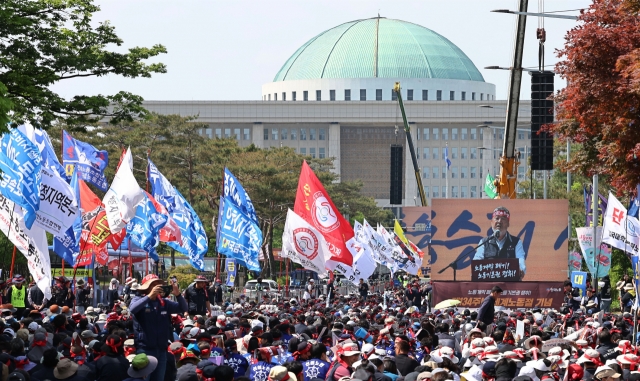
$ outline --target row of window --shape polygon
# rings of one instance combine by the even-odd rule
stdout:
[[[478,159],[478,148],[473,147],[471,148],[461,147],[463,148],[453,147],[449,147],[449,159]],[[435,160],[444,159],[444,148],[442,151],[441,156],[439,156],[440,149],[437,147],[424,147],[422,154],[422,159],[427,160],[431,159]],[[479,158],[482,159],[483,157],[483,150],[479,150]]]
[[[306,147],[303,147],[299,148],[300,154],[309,156],[312,158],[316,158],[316,148],[311,146],[308,150],[308,155],[307,153],[307,149]],[[318,158],[325,158],[326,156],[325,148],[323,147],[319,147],[318,150]],[[295,147],[294,150],[295,152]]]
[[[270,129],[266,128],[263,131],[263,138],[266,142],[266,140],[308,140],[326,140],[326,129],[322,128],[317,129],[315,128],[309,128],[308,130],[304,128],[299,129],[295,128],[288,129],[283,127],[282,129],[274,128]]]
[[[460,91],[458,97],[456,91],[449,91],[448,100],[472,100],[494,100],[494,96],[490,94],[479,93],[479,99],[477,99],[476,92],[470,92],[470,98],[467,97],[468,92],[464,91]],[[421,100],[425,101],[434,100],[432,94],[430,99],[429,90],[422,90],[421,95],[421,99],[414,97],[414,90],[409,88],[406,92],[406,101]],[[351,89],[344,89],[344,101],[358,100],[363,101],[368,100],[367,95],[367,89],[359,89],[359,98],[352,97]],[[375,89],[375,101],[383,101],[383,89]],[[442,90],[436,90],[435,100],[440,101],[444,100]],[[322,90],[315,90],[315,101],[322,101]],[[329,90],[329,101],[336,101],[336,90]],[[302,91],[302,101],[309,101],[309,91]],[[297,101],[297,92],[292,90],[290,101]],[[282,91],[280,98],[281,101],[287,101],[287,93]],[[263,95],[263,100],[272,101],[272,94]],[[397,100],[397,95],[395,91],[391,90],[391,100]],[[273,93],[273,100],[278,102],[278,93]]]
[[[477,171],[477,167],[469,167],[463,166],[459,167],[455,166],[451,166],[448,170],[450,178],[454,179],[458,178],[463,179],[469,178],[474,179],[478,178],[478,173],[482,173],[482,167],[480,167],[480,171]],[[446,178],[447,172],[446,166],[440,167],[437,166],[433,167],[422,167],[422,178],[427,179],[431,178],[436,179],[440,177],[442,178]],[[469,169],[469,172],[466,170]]]
[[[435,127],[433,128],[428,127],[424,128],[420,128],[417,135],[417,140],[472,140],[483,139],[483,128],[439,128]],[[522,140],[527,139],[531,140],[531,132],[518,131],[517,135],[517,139]],[[493,128],[493,136],[494,140],[502,140],[504,131],[500,129]]]
[[[477,191],[478,187],[474,185],[469,187],[465,186],[452,186],[448,197],[453,198],[478,198],[479,196]],[[440,186],[424,186],[425,193],[426,197],[431,198],[447,198],[447,190],[446,186],[438,187]],[[467,193],[468,188],[471,192]]]
[[[250,129],[246,128],[241,129],[239,128],[216,128],[214,129],[210,128],[205,128],[205,134],[211,139],[215,137],[219,139],[224,138],[233,138],[237,140],[251,140]]]

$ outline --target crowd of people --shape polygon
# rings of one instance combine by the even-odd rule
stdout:
[[[186,290],[180,290],[176,280],[164,281],[151,273],[139,281],[127,278],[124,290],[113,293],[108,304],[99,304],[97,308],[80,304],[78,293],[70,293],[65,279],[59,278],[51,301],[30,297],[22,276],[14,277],[0,307],[0,358],[2,381],[62,380],[75,381],[332,381],[545,381],[640,380],[638,348],[633,337],[634,325],[631,313],[594,312],[594,301],[576,295],[570,284],[565,284],[566,299],[562,309],[502,310],[493,303],[503,290],[495,286],[477,311],[453,308],[429,310],[424,296],[430,290],[417,279],[388,290],[385,295],[368,291],[362,284],[354,294],[342,295],[334,289],[331,299],[319,292],[297,300],[251,300],[243,295],[233,300],[211,298],[206,279],[199,275]],[[76,308],[68,305],[69,293],[75,296]],[[119,290],[114,279],[110,290]],[[85,289],[80,281],[76,291]]]

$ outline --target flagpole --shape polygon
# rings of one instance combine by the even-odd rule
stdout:
[[[149,148],[147,151],[147,170],[145,171],[146,183],[146,192],[149,193],[149,180],[148,176],[149,170],[148,166],[149,168],[148,162],[149,164],[149,158],[151,150]],[[145,251],[146,255],[146,275],[150,274],[149,273],[150,266],[149,261],[149,255],[148,251]],[[130,240],[129,243],[130,245]]]
[[[593,274],[593,281],[594,293],[597,294],[597,270],[598,272],[597,264],[599,261],[597,260],[596,239],[597,235],[598,215],[598,204],[599,200],[598,185],[598,174],[593,174],[593,191],[592,195],[593,205],[593,236],[594,258],[594,269],[596,269],[596,274]]]
[[[13,277],[13,273],[15,260],[16,254],[16,246],[14,245],[12,256],[12,258],[10,270],[10,277],[8,278],[12,279]]]
[[[447,154],[445,156],[445,170],[446,168],[445,175],[445,188],[446,186],[445,198],[448,199],[449,197],[449,186],[448,179],[449,181],[448,174],[448,168],[449,166],[447,161],[448,159],[448,143],[447,141],[445,148]]]

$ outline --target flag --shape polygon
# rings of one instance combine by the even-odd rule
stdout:
[[[77,199],[71,186],[56,173],[43,166],[41,169],[40,204],[39,209],[36,213],[36,219],[35,224],[49,232],[55,236],[64,236],[65,232],[71,227],[78,216],[80,216]]]
[[[639,218],[640,204],[640,184],[637,184],[636,189],[636,194],[631,200],[630,205],[628,209],[628,215],[635,217],[635,218]]]
[[[331,255],[328,244],[322,234],[310,224],[290,209],[288,209],[285,225],[282,238],[282,257],[289,258],[294,262],[300,264],[303,268],[318,273],[318,276],[323,278],[327,276],[326,261],[330,259]]]
[[[404,263],[404,270],[408,273],[412,275],[417,275],[421,264],[416,260],[417,254],[414,254],[408,241],[404,234],[403,230],[398,221],[399,220],[394,220],[394,233],[396,237],[396,242],[401,249],[403,253],[407,258],[407,260],[401,259]]]
[[[182,209],[182,204],[178,202],[179,198],[175,189],[169,181],[160,172],[150,159],[148,159],[148,165],[147,169],[148,173],[148,178],[151,184],[152,194],[155,200],[166,208],[170,215],[176,211],[183,213],[187,212]]]
[[[42,166],[47,168],[56,173],[63,179],[67,180],[65,169],[59,161],[53,148],[51,141],[47,132],[41,129],[35,129],[29,124],[24,124],[17,127],[19,131],[23,133],[27,138],[37,146],[41,154],[42,160]]]
[[[188,256],[192,266],[200,271],[204,271],[204,262],[203,258],[208,250],[208,238],[201,221],[191,206],[174,186],[173,190],[175,197],[174,201],[176,205],[174,212],[170,214],[179,227],[181,235],[181,242],[166,242],[170,247]]]
[[[104,207],[101,201],[82,180],[78,179],[78,185],[80,197],[80,207],[82,211],[82,229],[80,245],[80,253],[76,261],[76,266],[83,266],[91,263],[95,254],[96,261],[102,265],[106,265],[108,260],[108,254],[106,250],[106,245],[112,235],[110,231],[106,214]]]
[[[229,287],[234,287],[235,285],[235,281],[237,274],[237,270],[236,261],[233,259],[229,258],[227,259],[226,260],[226,266],[227,272],[226,285]]]
[[[144,200],[145,194],[139,186],[133,174],[131,151],[127,149],[126,153],[122,156],[122,160],[113,180],[111,186],[105,195],[103,201],[111,233],[115,234],[119,233],[136,214],[136,208],[137,204]]]
[[[640,244],[640,222],[634,217],[628,216],[626,208],[622,205],[612,193],[609,193],[607,206],[603,221],[602,242],[610,245],[626,252],[632,255],[639,255],[638,245]]]
[[[322,184],[305,161],[303,161],[296,196],[294,207],[294,212],[318,230],[325,238],[329,245],[332,262],[339,262],[350,267],[353,263],[353,258],[350,252],[347,248],[346,243],[354,237],[354,233],[348,221],[339,213]]]
[[[583,187],[583,192],[584,200],[586,215],[586,227],[593,226],[593,207],[592,203],[593,197],[593,189],[591,185],[587,187]],[[602,194],[598,193],[598,216],[599,221],[597,222],[596,226],[603,226],[603,216],[605,215],[607,207],[607,200]]]
[[[444,150],[444,157],[445,163],[447,167],[447,169],[449,169],[452,163],[451,162],[448,155],[448,147],[445,147]]]
[[[156,262],[159,260],[155,247],[160,243],[158,238],[159,230],[167,224],[168,217],[158,212],[153,203],[145,192],[145,196],[142,202],[140,202],[136,208],[136,215],[130,220],[126,226],[126,232],[132,242],[139,247],[148,252],[150,257]]]
[[[189,256],[190,262],[194,268],[204,271],[204,265],[203,256],[208,250],[208,238],[201,222],[194,210],[179,192],[160,172],[150,159],[148,159],[148,178],[151,184],[152,194],[153,198],[161,205],[165,207],[171,218],[179,228],[180,236],[178,241],[166,242],[169,246],[178,251]]]
[[[391,263],[391,248],[387,244],[385,239],[364,219],[362,225],[363,230],[367,236],[371,245],[372,249],[374,253],[374,260],[384,266],[389,266]],[[378,260],[380,261],[376,260],[376,255]],[[355,227],[354,232],[355,234]]]
[[[46,298],[51,298],[51,269],[47,243],[46,231],[36,226],[29,230],[24,224],[24,220],[21,215],[23,211],[16,208],[16,204],[6,197],[0,194],[0,229],[23,255],[26,257],[29,271],[38,286],[43,292]]]
[[[74,196],[78,202],[78,212],[72,226],[68,228],[62,236],[54,236],[53,247],[54,252],[72,266],[76,266],[76,260],[80,251],[80,240],[82,232],[82,211],[79,204],[80,198],[78,180],[76,171],[75,170],[70,181]]]
[[[357,241],[357,239],[352,239],[347,242],[347,246],[353,256],[353,265],[350,272],[344,274],[346,278],[354,284],[358,284],[361,279],[367,280],[374,272],[376,267],[376,262],[372,256],[373,252],[367,245]]]
[[[494,183],[494,179],[489,172],[488,174],[487,172],[487,177],[486,175],[484,190],[486,195],[491,199],[495,199],[497,196],[497,189]]]
[[[67,182],[64,168],[59,162],[55,154],[47,133],[40,129],[35,129],[29,124],[23,124],[16,128],[38,148],[42,160],[40,173],[41,183],[39,191],[40,203],[36,216],[35,224],[55,236],[62,236],[79,214],[77,200],[71,187]]]
[[[593,231],[593,227],[584,227],[576,228],[578,242],[588,268],[590,272],[594,277],[599,278],[603,277],[609,273],[611,262],[611,250],[609,246],[600,242],[602,237],[602,227],[598,226],[596,232],[596,243],[594,247]],[[595,246],[598,250],[593,250]],[[580,271],[579,267],[576,271]],[[577,263],[581,264],[581,261]]]
[[[262,233],[257,223],[248,216],[229,198],[221,196],[220,201],[217,237],[217,249],[218,253],[223,254],[231,258],[235,258],[238,262],[252,271],[260,272],[261,271],[258,259],[263,241]]]
[[[31,228],[36,220],[36,214],[40,205],[40,192],[42,159],[38,147],[17,129],[11,129],[9,133],[4,134],[1,141],[0,166],[2,173],[2,180],[0,184],[0,193],[24,210],[25,227]]]
[[[63,131],[63,153],[62,157],[66,172],[67,179],[70,179],[74,168],[78,171],[79,179],[92,183],[102,191],[107,191],[108,185],[104,172],[108,164],[108,155],[107,151],[101,151],[89,144],[75,139],[65,131]]]
[[[224,192],[223,190],[224,197],[233,202],[239,207],[241,211],[257,224],[259,223],[254,206],[248,194],[243,187],[231,172],[226,167],[224,170]]]
[[[169,242],[174,241],[181,242],[181,237],[180,230],[178,226],[175,221],[171,218],[168,212],[164,206],[156,201],[151,194],[147,194],[147,196],[153,204],[157,211],[162,214],[166,216],[167,222],[164,227],[161,228],[159,232],[159,238],[161,242]]]

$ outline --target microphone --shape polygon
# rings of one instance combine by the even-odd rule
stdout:
[[[493,238],[497,240],[498,240],[500,236],[500,232],[501,231],[498,230],[494,231]]]

